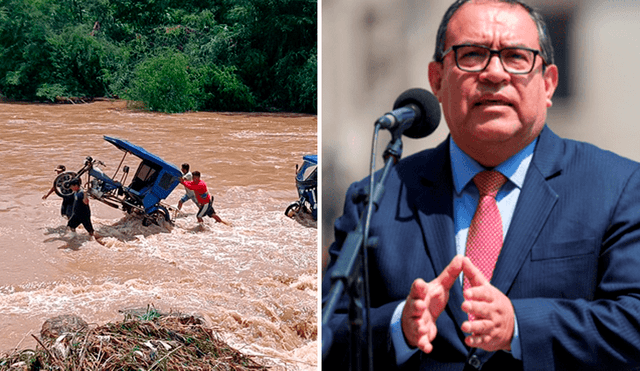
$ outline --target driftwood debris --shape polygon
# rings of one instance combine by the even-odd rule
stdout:
[[[82,319],[72,316],[57,317],[46,322],[39,338],[32,335],[38,343],[35,350],[17,350],[10,354],[0,357],[0,370],[188,370],[268,370],[266,366],[261,365],[251,358],[230,347],[216,336],[212,330],[206,327],[202,319],[194,316],[163,314],[152,310],[141,316],[126,316],[122,322],[108,324],[100,326],[88,326]],[[63,322],[70,326],[65,328]]]

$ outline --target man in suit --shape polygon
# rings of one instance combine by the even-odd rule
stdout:
[[[640,369],[640,164],[588,144],[559,138],[546,125],[546,114],[559,78],[545,24],[537,12],[519,1],[459,0],[450,7],[440,25],[434,59],[428,70],[432,90],[440,102],[451,135],[443,144],[400,160],[387,179],[385,193],[371,221],[370,235],[377,238],[377,246],[369,251],[370,297],[375,369],[448,370],[621,370]],[[370,180],[353,183],[347,194],[343,216],[335,222],[336,240],[330,249],[331,260],[323,284],[323,299],[327,298],[332,269],[348,233],[355,228],[365,207],[361,201]],[[486,250],[473,250],[483,222],[473,222],[485,198],[475,180],[488,170],[505,182],[490,199],[499,227]],[[325,370],[344,369],[348,364],[349,338],[346,298],[329,322],[334,342],[322,365]],[[498,253],[487,273],[482,254],[490,250]]]

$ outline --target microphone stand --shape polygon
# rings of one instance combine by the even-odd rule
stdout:
[[[385,163],[378,181],[375,183],[375,150],[372,154],[370,182],[368,200],[365,216],[361,218],[354,231],[349,233],[343,244],[342,250],[331,274],[331,287],[324,306],[322,319],[323,339],[322,349],[324,358],[329,352],[333,339],[333,335],[329,327],[329,321],[345,291],[349,297],[348,311],[351,347],[350,364],[352,370],[362,370],[362,344],[361,329],[366,316],[368,369],[373,370],[372,330],[369,318],[370,310],[368,264],[368,249],[375,246],[377,239],[373,237],[369,238],[370,223],[373,212],[378,210],[379,203],[384,193],[384,184],[391,170],[400,158],[402,154],[401,130],[391,131],[392,137],[383,155]],[[376,121],[374,139],[374,149],[380,125]]]

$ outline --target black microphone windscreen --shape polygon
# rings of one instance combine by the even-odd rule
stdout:
[[[441,111],[439,102],[435,96],[427,90],[419,88],[412,88],[402,93],[396,100],[393,107],[394,110],[411,104],[415,104],[421,110],[419,120],[413,123],[410,128],[403,132],[403,135],[412,138],[422,138],[427,136],[434,132],[438,126],[441,118]]]

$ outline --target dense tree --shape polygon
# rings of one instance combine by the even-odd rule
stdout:
[[[317,0],[204,0],[196,2],[179,0],[0,0],[0,95],[8,99],[34,101],[55,99],[59,96],[80,97],[117,96],[143,102],[148,109],[170,112],[190,110],[243,111],[286,111],[316,113],[317,85]]]

